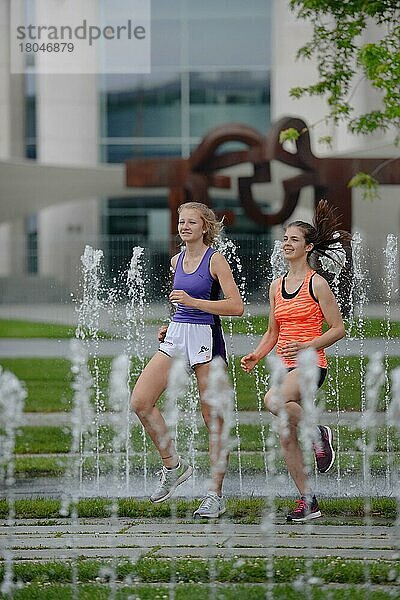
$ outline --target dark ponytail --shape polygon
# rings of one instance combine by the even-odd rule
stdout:
[[[285,229],[291,226],[295,226],[301,229],[303,232],[306,244],[313,243],[313,248],[309,254],[309,260],[314,253],[318,256],[326,256],[336,263],[340,263],[337,257],[338,242],[342,245],[344,249],[348,246],[352,236],[349,232],[339,229],[341,223],[341,219],[336,207],[331,207],[326,200],[320,200],[316,208],[315,214],[312,225],[302,221],[295,221],[288,224]]]

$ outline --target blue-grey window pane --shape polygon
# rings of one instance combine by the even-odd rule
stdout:
[[[132,157],[133,152],[132,147],[128,146],[120,145],[110,145],[105,146],[105,154],[104,158],[105,162],[114,163],[120,163]]]
[[[202,2],[191,2],[191,0],[183,0],[186,4],[189,19],[210,18],[223,18],[230,17],[240,19],[244,19],[250,16],[260,18],[271,15],[271,0],[248,0],[246,3],[241,0],[202,0]]]
[[[106,83],[107,90],[105,101],[105,118],[106,122],[105,131],[107,137],[169,137],[180,136],[181,128],[181,94],[180,77],[176,74],[167,76],[163,74],[157,75],[152,74],[130,79],[123,78],[119,80],[115,77],[108,79]]]
[[[25,220],[26,240],[26,273],[38,273],[38,233],[37,214],[33,214],[28,216]]]
[[[190,135],[196,137],[204,137],[208,130],[223,123],[236,122],[247,124],[261,131],[265,131],[270,123],[270,108],[269,73],[218,72],[216,73],[191,73],[190,80]]]
[[[126,235],[143,234],[147,229],[147,220],[146,215],[136,215],[132,216],[128,215],[117,215],[115,216],[110,216],[108,220],[108,233],[114,235]]]
[[[25,96],[25,134],[26,138],[32,138],[36,137],[36,96]]]
[[[181,156],[181,147],[174,145],[153,145],[137,144],[133,145],[103,144],[103,149],[102,154],[104,162],[117,163],[121,163],[128,159],[133,158],[165,156]]]
[[[270,23],[269,19],[247,17],[243,19],[233,19],[229,18],[217,19],[208,18],[191,21],[188,25],[188,36],[189,40],[188,59],[190,67],[200,67],[205,68],[209,67],[246,66],[252,65],[267,68],[271,65],[270,32]]]
[[[244,143],[240,142],[225,142],[215,148],[215,155],[221,155],[230,152],[244,151],[248,150],[248,145]],[[198,146],[198,144],[190,144],[190,153],[194,152]],[[226,201],[223,198],[222,202]]]
[[[25,149],[25,154],[26,158],[31,159],[37,159],[37,148],[36,143],[34,144],[26,144]]]
[[[25,77],[25,87],[26,91],[25,100],[25,154],[26,158],[33,159],[37,159],[36,135],[37,131],[36,114],[36,78],[31,74],[27,74]]]
[[[165,67],[174,69],[181,64],[181,21],[177,18],[160,20],[158,19],[152,19],[151,36],[151,60],[152,68]]]

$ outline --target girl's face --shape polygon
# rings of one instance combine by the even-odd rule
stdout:
[[[314,244],[306,244],[304,234],[301,228],[294,226],[289,226],[284,233],[282,248],[284,259],[291,260],[303,256],[307,256],[307,254],[312,248]]]
[[[205,233],[205,228],[203,220],[200,214],[197,210],[193,209],[183,209],[179,215],[178,224],[178,231],[179,235],[184,242],[191,241],[196,241],[203,238],[203,234]]]

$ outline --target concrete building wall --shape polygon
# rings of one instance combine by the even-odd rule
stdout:
[[[97,164],[98,132],[98,110],[97,83],[95,75],[65,75],[48,74],[37,76],[38,161],[47,164],[62,164],[93,165]],[[38,237],[39,241],[38,256],[39,271],[41,275],[52,276],[69,286],[77,277],[71,277],[70,269],[67,265],[67,254],[76,254],[72,259],[78,265],[82,246],[74,244],[74,236],[91,237],[95,240],[99,230],[99,198],[86,198],[79,202],[72,202],[41,210],[38,216]]]
[[[45,164],[56,164],[95,165],[98,161],[98,108],[97,75],[52,74],[36,74],[37,104],[37,136],[38,160]],[[81,252],[81,244],[75,244],[75,236],[88,237],[98,236],[99,228],[99,200],[95,198],[85,199],[80,202],[72,202],[40,211],[38,218],[38,267],[41,275],[54,277],[69,287],[76,278],[71,272],[70,263],[78,265]],[[85,16],[90,22],[89,4],[85,2]],[[38,4],[37,22],[41,22],[40,13],[42,5]],[[49,18],[48,11],[50,7],[46,3],[46,17]],[[47,56],[43,55],[39,59],[44,62]],[[96,3],[92,2],[92,8],[94,12]],[[57,4],[53,8],[57,12]],[[92,70],[96,72],[96,64]],[[45,66],[42,62],[43,71]]]
[[[9,30],[10,16],[10,4],[11,0],[0,0],[0,158],[16,157],[20,157],[24,156],[24,114],[25,110],[24,101],[24,75],[10,73]],[[19,0],[13,0],[13,10],[23,9],[23,3]]]
[[[368,136],[350,134],[345,124],[334,126],[324,122],[328,107],[324,99],[318,96],[295,99],[290,96],[290,88],[298,86],[303,87],[318,82],[318,72],[316,62],[312,60],[296,59],[297,50],[312,39],[312,26],[303,20],[298,20],[290,9],[288,0],[273,0],[273,49],[271,93],[271,107],[272,121],[286,115],[300,116],[312,128],[313,150],[318,155],[332,154],[366,149],[371,146],[389,143],[393,138],[393,132],[378,132]],[[377,108],[381,101],[378,93],[372,90],[361,76],[356,75],[354,79],[355,88],[351,100],[355,115]],[[377,26],[370,24],[364,35],[364,43],[376,41],[380,31]],[[319,138],[326,135],[333,136],[332,148],[317,142]]]
[[[10,0],[0,0],[0,159],[24,157],[24,130],[25,100],[24,75],[11,74],[10,69],[9,37],[10,7]],[[12,222],[2,224],[0,230],[0,276],[6,275],[19,274],[24,272],[26,256],[25,251],[25,245],[17,243],[20,238],[24,239],[24,219],[19,219]],[[23,4],[21,0],[13,0],[13,10],[22,12]],[[0,201],[5,203],[11,200],[4,196]]]
[[[0,226],[0,276],[7,275],[10,271],[10,227],[8,223],[2,223]]]

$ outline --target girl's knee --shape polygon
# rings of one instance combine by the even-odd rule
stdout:
[[[202,415],[204,423],[209,433],[211,432],[215,432],[216,429],[219,430],[223,424],[223,420],[221,416],[214,414],[209,408],[207,404],[205,408],[202,404]]]
[[[140,409],[140,400],[138,396],[136,395],[134,391],[133,391],[131,395],[131,401],[130,399],[131,405],[131,409],[132,407],[133,412],[137,414]]]
[[[202,414],[204,423],[208,431],[210,432],[211,429],[215,429],[215,418],[213,424],[213,418],[210,414],[206,413],[203,412]]]
[[[270,391],[265,395],[264,399],[264,403],[266,408],[271,414],[276,415],[277,415],[277,411],[276,400],[274,402],[274,399]]]
[[[131,397],[131,405],[132,409],[138,417],[143,416],[150,412],[152,407],[141,394],[133,390]]]

